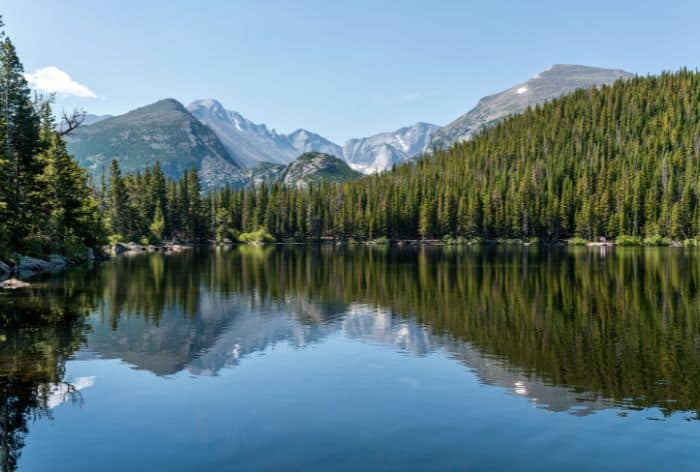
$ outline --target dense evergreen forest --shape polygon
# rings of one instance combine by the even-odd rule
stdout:
[[[261,226],[277,238],[293,237],[420,238],[456,237],[519,238],[583,238],[662,235],[678,239],[694,238],[700,231],[700,73],[683,70],[654,77],[637,78],[597,89],[581,90],[509,119],[470,141],[382,174],[339,185],[323,185],[301,190],[272,186],[235,192],[223,189],[213,201],[217,225],[247,232]]]
[[[0,19],[0,259],[11,259],[10,251],[39,254],[49,252],[80,253],[86,247],[98,244],[101,233],[101,217],[86,174],[68,154],[60,131],[56,127],[51,109],[51,97],[32,96],[23,74],[23,69],[12,42],[2,31],[2,22]]]
[[[303,189],[291,188],[278,183],[235,191],[226,187],[199,200],[195,173],[184,176],[183,182],[165,184],[156,168],[124,179],[135,200],[124,205],[107,202],[109,221],[142,221],[138,230],[112,226],[111,232],[134,235],[147,234],[150,222],[164,228],[162,235],[234,238],[241,234],[263,229],[277,239],[315,239],[323,237],[368,239],[383,238],[541,238],[545,239],[635,236],[662,236],[677,239],[695,238],[700,232],[700,73],[683,70],[654,77],[637,78],[596,89],[582,90],[509,119],[470,141],[383,173],[343,184],[324,183]],[[150,188],[157,188],[160,196],[143,202]],[[113,184],[105,189],[104,195],[118,195]],[[119,173],[113,163],[111,182]],[[134,210],[139,217],[127,216]]]
[[[11,258],[13,254],[45,254],[56,251],[74,256],[109,240],[152,242],[175,237],[195,241],[234,239],[252,233],[278,240],[312,240],[322,238],[389,239],[482,238],[540,238],[544,239],[659,236],[688,240],[700,234],[700,73],[687,70],[617,82],[610,86],[576,92],[506,120],[472,140],[382,173],[346,183],[325,182],[298,189],[275,183],[237,190],[227,187],[203,194],[195,169],[188,172],[177,181],[166,178],[158,164],[139,173],[123,175],[115,160],[100,181],[94,184],[67,151],[62,137],[67,131],[65,125],[56,125],[51,109],[51,97],[32,96],[11,40],[0,32],[0,258]]]

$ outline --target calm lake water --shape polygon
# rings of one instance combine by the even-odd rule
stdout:
[[[299,246],[219,249],[118,258],[94,267],[37,280],[34,290],[0,294],[0,459],[5,470],[363,470],[698,470],[700,454],[700,251],[678,249],[548,250],[533,248],[348,248]]]

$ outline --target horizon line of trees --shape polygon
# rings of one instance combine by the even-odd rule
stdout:
[[[561,239],[656,235],[676,239],[690,239],[700,235],[700,73],[688,70],[618,81],[609,86],[580,90],[507,119],[470,140],[384,172],[345,183],[322,182],[299,189],[276,182],[236,190],[229,186],[203,193],[196,169],[187,170],[179,179],[166,178],[159,163],[140,172],[123,175],[116,159],[111,163],[108,176],[103,175],[98,186],[67,152],[64,136],[81,123],[64,115],[64,124],[56,126],[49,97],[32,96],[12,42],[3,32],[0,18],[0,260],[16,254],[84,254],[86,248],[117,240],[157,241],[174,238],[196,241],[238,239],[244,233],[258,233],[279,240],[347,239],[528,238]]]

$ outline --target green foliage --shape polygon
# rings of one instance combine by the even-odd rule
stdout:
[[[112,234],[108,236],[108,243],[111,245],[124,242],[125,240],[124,236],[120,234]]]
[[[454,237],[450,235],[445,235],[447,236],[443,236],[442,240],[444,244],[451,245],[458,245],[469,244],[470,240],[461,236],[457,237]]]
[[[160,202],[156,202],[156,209],[154,214],[153,221],[150,226],[150,230],[153,236],[157,241],[161,241],[165,233],[165,219],[162,211]]]
[[[252,232],[242,233],[239,235],[238,240],[243,243],[252,244],[258,244],[274,242],[275,238],[263,229],[261,228],[257,230]]]
[[[390,244],[390,240],[385,236],[381,236],[370,241],[369,242],[374,245],[388,245]]]
[[[569,238],[567,241],[567,245],[572,246],[583,246],[588,245],[589,241],[583,238],[577,237],[572,237],[574,238]]]
[[[657,234],[644,238],[643,244],[647,246],[670,246],[672,241],[668,238],[663,237]]]
[[[640,237],[636,236],[624,235],[620,235],[615,240],[615,245],[620,246],[642,246],[642,240]]]
[[[70,229],[64,237],[64,243],[63,253],[70,258],[80,260],[84,258],[86,254],[88,246],[86,246],[84,237],[74,234]]]
[[[0,238],[3,242],[3,252],[15,252],[40,256],[50,252],[58,252],[71,256],[83,253],[85,248],[99,243],[103,235],[99,210],[86,173],[67,152],[64,140],[55,128],[50,101],[38,96],[32,97],[23,74],[23,69],[12,43],[0,30]]]

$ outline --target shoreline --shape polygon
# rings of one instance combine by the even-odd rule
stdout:
[[[487,239],[411,239],[391,240],[384,238],[368,240],[322,238],[315,240],[288,240],[268,242],[209,241],[205,243],[195,244],[188,242],[167,242],[160,244],[116,243],[89,250],[85,258],[72,259],[62,255],[52,254],[44,258],[17,255],[18,263],[11,267],[0,259],[0,288],[23,288],[27,285],[15,286],[23,278],[30,278],[43,274],[61,272],[69,268],[108,260],[115,257],[155,253],[173,254],[197,248],[212,247],[257,246],[304,246],[317,245],[383,247],[395,246],[400,247],[510,246],[529,247],[564,248],[582,247],[604,249],[618,247],[634,247],[639,248],[662,247],[675,248],[700,247],[700,240],[677,241],[664,239],[661,244],[650,244],[639,238],[621,243],[613,241],[592,241],[577,239],[539,240],[503,239],[499,238]]]

